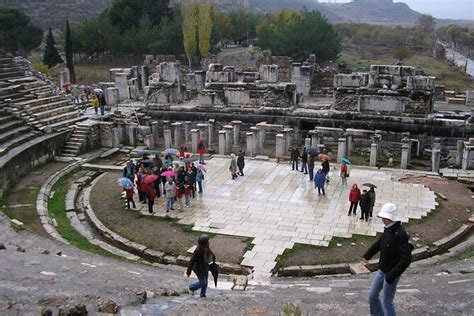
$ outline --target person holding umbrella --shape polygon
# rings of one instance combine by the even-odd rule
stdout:
[[[198,278],[198,282],[192,283],[188,288],[192,295],[193,293],[199,289],[201,289],[200,293],[200,297],[202,298],[206,297],[206,293],[208,284],[209,264],[211,261],[215,262],[216,258],[214,254],[211,250],[209,244],[209,236],[204,234],[198,238],[198,244],[189,262],[186,273],[189,278],[192,270]]]
[[[91,103],[93,108],[94,108],[95,114],[98,115],[98,111],[100,104],[100,102],[96,94],[94,94],[92,98],[92,99]]]
[[[342,163],[340,169],[340,174],[342,185],[343,186],[347,186],[347,178],[349,174],[348,172],[348,168],[345,162],[346,161],[342,161]]]

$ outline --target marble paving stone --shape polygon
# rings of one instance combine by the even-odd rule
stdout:
[[[422,218],[436,207],[435,194],[423,185],[402,183],[397,180],[409,172],[401,170],[373,170],[351,166],[351,176],[348,180],[348,185],[343,187],[336,171],[330,171],[330,182],[326,190],[326,196],[318,196],[313,183],[304,175],[298,172],[291,172],[291,166],[267,161],[246,160],[246,176],[232,181],[228,169],[230,160],[223,158],[213,158],[206,162],[208,171],[204,183],[204,194],[192,201],[193,207],[182,213],[172,213],[168,215],[178,219],[181,224],[195,224],[193,229],[207,232],[253,238],[253,249],[245,253],[242,265],[253,267],[256,275],[260,278],[269,277],[276,263],[275,259],[287,249],[291,249],[295,243],[299,243],[327,247],[333,236],[349,238],[354,234],[358,234],[374,236],[384,230],[380,220],[375,217],[368,222],[359,220],[360,207],[357,211],[357,216],[347,216],[349,205],[348,197],[350,188],[354,182],[360,186],[367,181],[377,185],[377,200],[374,207],[375,215],[384,203],[391,202],[397,204],[402,221]],[[154,206],[157,216],[166,217],[164,199],[158,199]]]

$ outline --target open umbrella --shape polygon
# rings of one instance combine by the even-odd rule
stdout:
[[[321,153],[321,154],[318,155],[319,158],[325,160],[330,160],[331,158],[329,155]]]
[[[198,156],[194,156],[192,157],[188,157],[183,159],[182,161],[186,163],[189,163],[194,162],[199,160],[199,157]]]
[[[173,171],[166,171],[162,173],[161,172],[161,176],[168,177],[172,177],[176,176],[176,173]]]
[[[98,93],[103,93],[103,90],[100,88],[95,88],[93,91],[93,92]]]
[[[133,188],[133,182],[128,178],[124,177],[117,179],[117,184],[123,188],[125,189],[129,189]]]
[[[366,186],[372,188],[377,188],[377,186],[371,183],[364,183],[363,186]]]
[[[158,176],[156,175],[149,175],[145,176],[143,180],[141,181],[145,184],[150,184],[154,182],[158,179]]]
[[[211,273],[214,279],[215,286],[217,287],[217,283],[219,271],[219,265],[214,262],[209,265],[209,270]]]
[[[341,162],[342,162],[346,164],[352,164],[351,160],[348,159],[344,157],[341,158]]]
[[[317,149],[314,147],[310,147],[306,149],[306,150],[308,154],[308,155],[315,156],[317,155]]]
[[[144,159],[140,161],[141,163],[146,164],[155,164],[155,161],[151,159]]]
[[[168,154],[170,154],[175,155],[179,153],[179,150],[174,148],[168,148],[164,150],[166,151],[165,152]]]
[[[207,170],[205,166],[201,164],[197,164],[194,166],[198,169],[202,170],[203,172],[207,172]]]

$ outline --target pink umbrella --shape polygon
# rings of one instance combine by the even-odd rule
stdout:
[[[196,164],[195,167],[198,169],[202,170],[203,172],[207,172],[207,170],[205,166],[200,164]]]
[[[172,177],[176,176],[176,173],[173,171],[166,171],[162,173],[161,172],[161,176],[168,177]]]

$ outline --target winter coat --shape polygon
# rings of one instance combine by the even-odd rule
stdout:
[[[306,151],[307,150],[303,150],[301,157],[301,161],[304,163],[307,163],[308,159],[308,155]]]
[[[359,204],[361,208],[362,211],[368,211],[370,206],[370,195],[369,197],[368,193],[365,193],[361,195]]]
[[[311,155],[310,154],[308,161],[308,166],[310,169],[314,169],[315,157]]]
[[[245,166],[244,154],[242,153],[240,154],[239,155],[237,159],[237,166],[240,168],[238,169],[243,169]]]
[[[125,177],[131,179],[133,181],[134,176],[135,172],[135,165],[133,164],[129,166],[131,167],[124,167],[123,172],[123,177]]]
[[[295,148],[291,150],[291,160],[293,161],[297,161],[300,156],[300,153],[298,149],[296,148]]]
[[[330,170],[329,162],[326,160],[324,161],[323,161],[321,165],[322,167],[323,172],[326,174],[328,174]]]
[[[176,196],[176,186],[174,182],[171,183],[171,184],[168,182],[166,182],[165,187],[164,186],[167,198],[174,197]]]
[[[191,258],[188,265],[186,274],[188,275],[193,271],[199,279],[201,279],[206,276],[205,275],[206,271],[208,271],[209,260],[215,261],[217,259],[216,258],[212,251],[209,248],[209,257],[207,262],[205,259],[205,255],[203,247],[202,247],[198,245]]]
[[[100,106],[106,106],[106,100],[104,95],[102,95],[104,94],[100,95],[99,100]]]
[[[198,152],[200,156],[201,154],[201,156],[205,154],[206,152],[205,147],[203,141],[200,141],[198,144]]]
[[[359,188],[352,188],[349,195],[349,200],[351,203],[355,203],[359,202],[361,196],[361,192]]]
[[[198,169],[196,176],[196,181],[199,182],[203,181],[204,179],[204,175],[202,171],[203,170]]]
[[[143,191],[146,192],[147,195],[150,200],[154,200],[156,198],[156,194],[154,186],[154,183],[151,183],[143,185]]]
[[[379,240],[372,245],[363,256],[366,260],[370,260],[376,253],[380,251],[380,257],[378,265],[378,269],[385,273],[385,281],[390,284],[406,270],[410,264],[412,259],[411,250],[412,252],[413,247],[409,242],[409,236],[398,220],[395,224],[385,229]]]
[[[97,97],[93,97],[91,103],[93,108],[99,108],[100,102],[98,98]]]
[[[192,170],[188,170],[186,173],[186,182],[191,185],[195,183],[196,181],[196,173],[193,171]]]
[[[348,172],[348,168],[346,164],[342,164],[340,170],[340,176],[345,178],[347,176]]]
[[[236,160],[235,158],[231,158],[230,164],[229,171],[233,174],[237,172],[237,165]]]
[[[372,190],[369,190],[368,194],[370,198],[370,206],[372,206],[373,207],[375,203],[376,198],[376,194],[374,190],[370,189]]]
[[[321,170],[319,171],[318,171],[314,177],[314,182],[316,187],[320,188],[324,188],[324,186],[326,182],[326,176]]]

